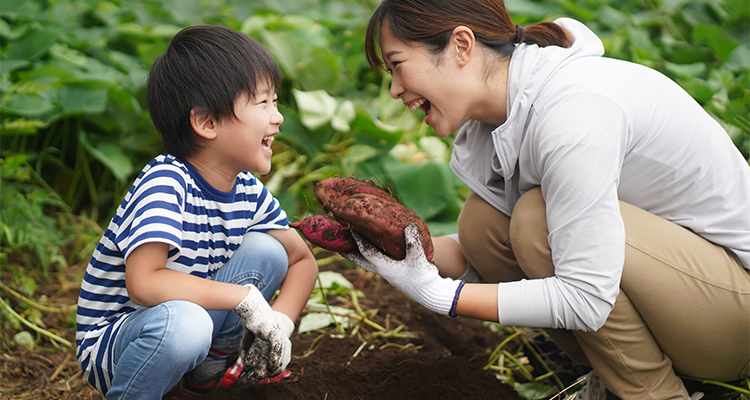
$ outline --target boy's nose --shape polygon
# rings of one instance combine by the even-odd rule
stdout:
[[[279,125],[283,123],[284,119],[283,114],[280,113],[277,109],[274,115],[271,120],[271,123]]]

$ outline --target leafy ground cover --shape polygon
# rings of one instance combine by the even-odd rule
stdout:
[[[219,389],[206,396],[207,400],[261,398],[269,400],[347,399],[456,399],[520,400],[525,399],[559,399],[558,393],[569,394],[579,387],[567,388],[589,369],[572,362],[538,330],[503,327],[465,318],[452,319],[432,313],[381,279],[365,271],[349,266],[339,258],[322,254],[318,256],[321,266],[320,282],[292,336],[293,357],[288,369],[294,374],[281,383],[249,386],[237,385]],[[99,400],[103,398],[83,378],[75,360],[74,350],[63,343],[74,340],[74,327],[69,323],[70,312],[77,297],[76,276],[83,272],[84,264],[78,264],[39,288],[44,304],[32,302],[2,288],[3,296],[10,294],[8,303],[16,310],[25,302],[41,314],[40,323],[58,338],[37,338],[23,345],[13,344],[8,335],[0,336],[0,398],[21,399]],[[741,399],[741,392],[713,385],[686,381],[691,389],[707,392],[707,399]],[[163,397],[168,400],[177,399],[177,392],[175,388]]]

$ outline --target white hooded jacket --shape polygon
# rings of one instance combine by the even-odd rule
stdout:
[[[721,126],[673,81],[654,70],[637,64],[603,57],[603,45],[593,32],[577,21],[563,18],[555,21],[571,33],[575,41],[571,48],[519,44],[510,60],[507,97],[508,120],[499,127],[476,121],[468,121],[457,134],[451,161],[452,170],[476,193],[500,211],[510,215],[517,200],[528,190],[540,186],[546,203],[551,253],[556,276],[498,284],[499,320],[501,324],[588,330],[597,330],[606,320],[618,294],[624,258],[624,229],[617,200],[625,201],[685,227],[723,247],[746,268],[750,268],[750,168]]]

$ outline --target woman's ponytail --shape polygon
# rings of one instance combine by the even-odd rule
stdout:
[[[572,42],[562,27],[552,22],[543,22],[526,27],[521,27],[517,25],[517,32],[520,28],[523,38],[516,43],[535,44],[542,47],[553,45],[567,48],[571,46]]]

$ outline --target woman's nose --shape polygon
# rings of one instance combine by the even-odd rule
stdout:
[[[401,97],[405,90],[395,77],[393,77],[390,84],[390,94],[392,98],[397,99]]]

